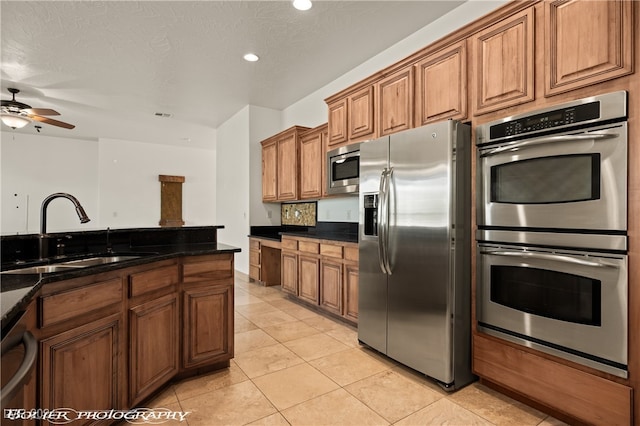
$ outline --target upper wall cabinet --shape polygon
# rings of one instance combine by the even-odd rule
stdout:
[[[327,124],[323,124],[302,134],[300,140],[300,199],[315,199],[322,198],[325,186],[325,175]]]
[[[294,126],[274,136],[261,142],[262,146],[262,184],[263,202],[289,201],[299,199],[299,149],[300,133],[310,129],[304,127]]]
[[[632,12],[633,2],[621,0],[599,1],[588,1],[565,0],[545,2],[545,95],[552,95],[633,73],[633,16]]]
[[[415,105],[415,126],[418,127],[433,122],[448,119],[465,119],[467,115],[467,64],[466,41],[462,41],[433,54],[427,56],[415,65],[416,92]]]
[[[481,31],[471,38],[474,60],[473,82],[475,103],[473,112],[477,115],[528,102],[534,100],[534,8],[528,8]]]
[[[388,135],[403,130],[409,129],[413,127],[414,72],[413,67],[408,66],[384,78],[375,85],[375,90],[377,97],[375,110],[377,115],[377,119],[379,131],[379,136]]]
[[[359,141],[375,137],[374,112],[374,88],[371,83],[347,94],[341,93],[333,97],[326,100],[329,112],[328,121],[328,148],[332,149],[341,145],[351,142]]]

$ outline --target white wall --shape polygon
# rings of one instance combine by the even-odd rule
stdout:
[[[10,234],[38,233],[40,228],[40,210],[42,202],[48,195],[57,192],[65,192],[74,195],[85,209],[92,222],[81,225],[72,203],[65,199],[57,199],[52,201],[47,210],[47,231],[65,231],[83,229],[94,229],[99,222],[98,215],[99,198],[98,185],[99,180],[98,163],[98,142],[89,140],[76,140],[3,132],[0,134],[1,180],[2,203],[1,208],[1,233],[5,235]]]
[[[216,225],[216,178],[215,174],[216,150],[108,139],[98,141],[60,138],[41,135],[16,134],[9,132],[1,132],[1,163],[2,217],[0,230],[1,234],[38,233],[40,226],[40,205],[46,196],[55,192],[67,192],[77,197],[92,221],[86,224],[80,224],[72,204],[66,200],[53,200],[48,209],[47,231],[62,231],[136,227],[156,227],[160,218],[160,189],[159,174],[186,176],[183,186],[183,218],[187,225]],[[211,146],[215,147],[215,131]]]
[[[215,171],[216,157],[216,150],[165,145],[109,139],[99,139],[99,163],[100,179],[98,191],[100,195],[99,216],[101,226],[114,228],[135,227],[152,227],[160,225],[161,184],[158,179],[158,175],[169,175],[184,176],[186,181],[182,184],[182,217],[186,226],[195,225],[216,225],[216,175]]]

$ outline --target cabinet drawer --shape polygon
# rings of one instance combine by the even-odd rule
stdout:
[[[250,239],[250,246],[249,244],[250,249],[255,250],[259,250],[260,248],[260,241],[254,239]]]
[[[281,248],[285,250],[297,250],[298,248],[298,241],[294,239],[291,239],[283,238],[281,242]]]
[[[79,316],[90,313],[96,310],[118,303],[122,303],[122,299],[123,283],[121,278],[116,278],[88,285],[68,291],[41,297],[41,327],[46,327]]]
[[[299,241],[298,246],[298,250],[301,252],[316,254],[320,253],[319,252],[319,243],[313,242],[303,241]]]
[[[346,260],[353,261],[357,262],[359,259],[359,250],[357,246],[345,246],[344,249],[344,259]]]
[[[229,278],[233,278],[233,254],[222,254],[202,257],[189,258],[185,258],[183,265],[183,283],[191,283],[204,281],[221,280]]]
[[[169,286],[176,285],[179,281],[179,270],[177,265],[171,265],[169,266],[163,267],[130,275],[129,280],[129,297],[134,297]]]
[[[321,255],[329,257],[342,259],[343,255],[343,247],[338,245],[328,244],[321,244],[320,247],[320,253]]]
[[[260,259],[260,252],[255,250],[251,250],[250,253],[250,265],[257,265],[259,266],[261,264]]]

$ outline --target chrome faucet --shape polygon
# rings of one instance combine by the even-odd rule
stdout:
[[[47,207],[52,200],[58,198],[65,198],[70,200],[74,205],[81,223],[86,223],[90,221],[90,219],[87,215],[84,209],[76,198],[68,193],[53,193],[44,199],[41,206],[41,224],[39,238],[39,258],[44,259],[48,256],[46,240],[47,214]]]

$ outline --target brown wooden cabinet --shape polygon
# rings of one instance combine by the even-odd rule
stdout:
[[[129,309],[129,405],[135,405],[156,390],[170,379],[179,371],[179,310],[178,297],[175,292],[162,297],[143,302]]]
[[[234,274],[232,254],[213,255],[185,258],[183,262],[183,348],[182,366],[187,369],[227,361],[234,356],[233,322],[234,314],[233,280]]]
[[[408,66],[380,80],[375,86],[375,92],[377,97],[375,107],[379,132],[379,136],[387,135],[413,127],[414,81],[414,70],[412,66]]]
[[[621,0],[601,1],[564,1],[548,1],[544,3],[545,45],[545,96],[553,95],[633,73],[633,43],[634,39],[633,18],[633,2]]]
[[[44,339],[40,342],[41,360],[41,409],[51,409],[69,407],[75,410],[105,410],[123,407],[122,397],[124,384],[122,378],[125,356],[124,330],[122,314],[117,313],[73,328]],[[86,420],[77,424],[88,424],[92,421]]]
[[[326,311],[356,323],[358,315],[358,244],[331,240],[316,239],[287,235],[282,238],[282,290],[313,306],[317,306]]]
[[[342,315],[343,287],[343,265],[341,261],[323,257],[320,264],[320,278],[319,303],[322,308],[337,315]]]
[[[474,66],[472,72],[474,111],[477,115],[532,101],[535,97],[534,88],[535,67],[534,58],[534,8],[531,7],[513,15],[486,28],[475,35],[471,39]]]
[[[129,406],[135,405],[148,396],[173,377],[179,371],[179,330],[180,324],[178,295],[179,277],[179,264],[173,260],[150,265],[149,269],[129,274],[128,282],[129,307],[128,311],[129,383]]]
[[[266,286],[281,285],[281,255],[280,242],[268,239],[254,238],[250,238],[249,267],[249,276],[251,280],[258,281]]]
[[[310,129],[306,127],[294,126],[261,142],[262,148],[262,198],[264,202],[290,201],[299,199],[299,177],[300,173],[299,156],[299,152],[300,134]]]
[[[328,148],[330,149],[353,142],[374,138],[376,133],[374,110],[375,101],[373,84],[367,84],[360,87],[354,88],[326,100],[329,112],[328,121]]]
[[[322,198],[326,187],[325,178],[326,150],[327,124],[323,124],[302,134],[300,140],[300,199],[315,199]]]
[[[319,266],[320,262],[319,257],[301,254],[298,257],[298,297],[313,304],[318,304],[319,288]]]
[[[419,61],[415,66],[416,81],[415,110],[415,126],[419,127],[430,123],[447,119],[453,119],[462,120],[467,118],[467,57],[466,40],[463,40],[436,52],[428,55]]]
[[[39,318],[41,339],[40,344],[40,407],[44,409],[70,407],[76,410],[99,410],[124,407],[126,403],[126,369],[127,345],[123,306],[123,277],[117,273],[110,273],[54,283],[44,286],[38,301],[40,313]]]
[[[264,202],[273,202],[277,201],[278,194],[277,191],[277,178],[278,174],[277,169],[278,166],[277,139],[272,138],[262,142],[262,198]]]

